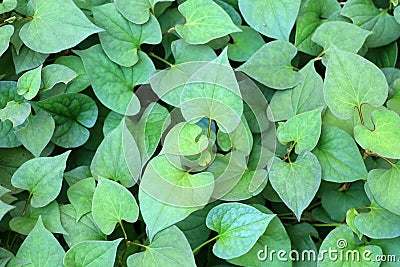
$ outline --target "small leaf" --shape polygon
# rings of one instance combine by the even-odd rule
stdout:
[[[68,198],[71,204],[75,208],[77,221],[84,215],[92,210],[92,201],[95,190],[95,180],[92,178],[86,178],[76,183],[69,187],[67,192]]]
[[[34,103],[34,105],[39,107],[52,114],[55,122],[55,131],[51,141],[57,145],[66,148],[71,148],[80,146],[88,140],[89,136],[89,132],[87,128],[93,127],[97,119],[98,111],[96,104],[90,97],[82,94],[72,93],[56,95],[47,99]]]
[[[33,229],[28,236],[21,245],[16,255],[16,258],[27,261],[33,266],[41,266],[45,267],[62,266],[63,257],[65,253],[62,247],[58,242],[56,238],[44,227],[41,217],[39,217],[38,221]]]
[[[216,55],[214,51],[210,46],[206,45],[193,45],[189,44],[182,39],[178,39],[171,43],[171,50],[175,60],[175,64],[179,64],[187,62],[196,61],[210,61],[216,58]]]
[[[122,237],[113,241],[84,241],[75,245],[65,254],[63,262],[65,267],[74,266],[113,266],[115,261],[118,246],[122,239]]]
[[[314,149],[318,142],[321,132],[321,126],[322,122],[321,117],[322,108],[317,108],[317,109],[299,114],[291,118],[286,122],[280,125],[277,130],[276,134],[279,141],[283,144],[285,144],[291,141],[295,142],[295,152],[298,154],[305,150],[310,151]]]
[[[115,0],[115,4],[119,12],[127,19],[136,24],[142,24],[146,23],[149,19],[150,15],[150,9],[154,11],[154,8],[157,2],[169,2],[174,0]]]
[[[59,1],[57,0],[32,0],[34,11],[33,19],[23,26],[20,32],[20,36],[25,45],[36,52],[45,53],[55,53],[73,47],[85,39],[89,36],[102,30],[92,23],[73,2],[72,0]],[[56,12],[56,10],[62,10],[63,12]]]
[[[269,179],[272,186],[286,205],[294,212],[299,221],[303,212],[311,202],[317,191],[321,182],[321,168],[317,158],[310,152],[306,150],[300,153],[295,162],[287,163],[276,157],[270,160],[271,168],[269,174]]]
[[[133,23],[125,19],[118,11],[113,3],[100,6],[94,8],[93,11],[95,23],[107,31],[99,33],[100,42],[107,56],[114,62],[121,66],[128,67],[135,65],[139,61],[138,52],[142,43],[150,44],[157,44],[161,42],[162,36],[160,27],[156,18],[152,14],[149,19],[145,24],[139,25]]]
[[[243,62],[247,60],[258,50],[262,47],[265,43],[261,35],[248,26],[239,26],[241,32],[232,33],[230,34],[233,40],[233,44],[228,44],[228,55],[229,59],[240,62]]]
[[[217,206],[212,209],[207,216],[206,223],[207,227],[217,232],[217,241],[213,247],[213,253],[218,257],[224,259],[231,259],[243,255],[249,251],[257,241],[259,237],[263,234],[271,221],[276,216],[273,214],[265,214],[253,207],[239,203],[225,203]]]
[[[374,126],[372,130],[363,125],[357,125],[354,129],[354,133],[356,141],[365,149],[371,150],[373,152],[385,157],[396,159],[400,159],[400,118],[398,114],[392,111],[388,110],[375,110],[371,115]]]
[[[44,207],[57,197],[61,189],[63,177],[63,173],[66,167],[66,162],[70,152],[70,150],[60,155],[51,157],[34,158],[21,165],[13,175],[11,181],[12,185],[18,188],[28,190],[32,196],[31,201],[31,205],[36,208]]]
[[[17,0],[4,0],[0,5],[0,14],[6,13],[11,11],[17,7]],[[0,54],[1,56],[1,52]]]
[[[0,265],[1,267],[5,267],[9,261],[13,258],[14,258],[14,254],[9,251],[3,248],[0,248]]]
[[[9,120],[12,122],[13,126],[14,127],[18,126],[24,123],[26,119],[27,119],[31,112],[31,106],[29,103],[25,102],[20,103],[13,101],[11,101],[7,103],[6,107],[0,110],[0,120],[2,121]]]
[[[321,166],[323,180],[339,183],[348,182],[352,182],[358,180],[365,180],[367,176],[367,171],[365,165],[358,148],[352,137],[344,131],[338,128],[330,126],[332,127],[323,127],[321,137],[319,142],[315,149],[312,151],[317,158]]]
[[[107,235],[112,233],[117,223],[122,223],[122,220],[133,223],[138,219],[139,213],[139,208],[133,196],[126,188],[119,184],[110,180],[99,177],[99,181],[93,196],[92,208],[93,218],[103,233]]]
[[[127,187],[133,186],[139,177],[141,168],[141,163],[140,154],[136,142],[125,125],[123,120],[116,129],[115,129],[106,136],[98,147],[91,163],[91,170],[92,174],[95,179],[101,177],[121,182],[121,184]]]
[[[61,83],[67,84],[74,79],[77,75],[73,70],[63,65],[55,64],[51,64],[43,68],[42,72],[43,86],[42,90],[48,90],[53,88],[56,84]]]
[[[15,206],[7,204],[0,200],[0,221],[1,221],[5,214],[9,212],[11,210],[15,208]]]
[[[185,25],[179,24],[174,27],[177,32],[184,40],[190,44],[204,44],[214,39],[225,36],[231,33],[242,31],[236,26],[235,26],[228,14],[217,4],[210,0],[187,0],[186,2],[178,6],[179,11],[186,19]]]
[[[387,97],[388,91],[388,86],[384,75],[375,65],[358,55],[349,52],[343,51],[331,46],[329,60],[327,66],[326,77],[324,83],[324,94],[326,103],[334,115],[341,119],[347,119],[352,116],[355,108],[360,110],[362,104],[369,104],[375,107],[382,106]],[[356,68],[360,71],[355,72]]]
[[[25,148],[29,150],[35,157],[39,157],[42,152],[50,141],[53,135],[55,127],[55,123],[51,115],[43,110],[39,110],[35,115],[29,115],[27,125],[15,131],[17,138],[21,141]]]
[[[145,83],[155,69],[153,64],[146,54],[140,51],[138,52],[139,58],[139,62],[132,67],[128,68],[120,66],[111,61],[103,51],[100,45],[95,45],[90,48],[85,50],[75,51],[82,59],[88,76],[97,97],[105,106],[118,113],[131,116],[137,114],[140,109],[140,104],[138,99],[132,89],[137,85]]]
[[[183,266],[192,267],[196,266],[194,258],[189,244],[184,234],[175,226],[172,226],[162,231],[155,236],[144,252],[136,253],[128,257],[127,262],[127,267],[138,267],[159,266],[178,267]]]
[[[90,84],[90,82],[86,74],[82,60],[79,57],[75,56],[61,56],[63,57],[58,57],[55,62],[55,64],[58,64],[63,65],[74,71],[78,76],[68,83],[66,91],[68,93],[77,93],[87,88]]]
[[[288,41],[289,39],[289,35],[295,23],[299,10],[301,1],[297,0],[293,1],[289,0],[277,0],[273,1],[253,0],[238,0],[239,7],[242,14],[247,23],[255,30],[271,38],[279,40]]]
[[[0,28],[0,56],[2,56],[4,52],[8,49],[10,41],[10,39],[14,32],[14,27],[11,25],[6,25]],[[0,9],[0,14],[2,13]],[[0,5],[4,4],[5,3],[0,4]],[[0,7],[1,9],[1,6]]]
[[[269,87],[276,89],[285,89],[293,87],[300,83],[302,81],[301,74],[295,71],[291,65],[291,60],[295,57],[297,50],[295,46],[288,42],[284,41],[273,41],[264,45],[256,52],[242,65],[236,70],[242,71],[256,80]],[[275,75],[264,75],[267,73],[272,73]]]
[[[34,98],[38,93],[41,85],[41,75],[42,65],[40,65],[40,66],[23,74],[18,80],[17,89],[18,94],[20,95],[24,95],[25,99],[30,100]]]
[[[18,74],[26,70],[29,70],[37,67],[44,63],[47,58],[50,54],[43,53],[39,53],[32,50],[25,46],[22,46],[18,54],[16,53],[14,49],[12,49],[12,55],[16,73]]]

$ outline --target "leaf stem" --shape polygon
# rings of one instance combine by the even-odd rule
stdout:
[[[150,56],[170,66],[171,67],[174,65],[161,57],[157,55],[152,52],[150,52],[149,55]]]
[[[312,226],[323,227],[335,227],[342,226],[342,224],[340,223],[333,223],[329,224],[311,224]]]
[[[167,35],[176,29],[174,28],[176,27],[173,27],[169,29],[161,35],[163,36],[163,37]]]
[[[192,251],[193,253],[193,254],[200,250],[202,247],[215,240],[220,237],[219,236],[219,235],[216,236],[204,242],[197,247]]]
[[[395,166],[395,163],[391,162],[390,160],[385,157],[382,156],[375,153],[373,153],[369,150],[365,150],[365,152],[364,153],[368,155],[377,157],[382,159],[388,163],[391,167]]]
[[[337,191],[339,192],[346,191],[350,188],[351,184],[350,182],[345,182],[347,183],[344,183],[342,187],[340,187]]]
[[[25,216],[26,210],[27,212],[28,205],[31,199],[32,195],[32,193],[30,193],[25,203],[22,214],[22,217]]]
[[[150,248],[149,247],[145,245],[134,242],[128,241],[129,246],[130,245],[134,245],[142,247],[146,249]]]
[[[314,60],[314,61],[321,60],[323,55],[325,54],[325,53],[324,49]]]
[[[295,142],[292,142],[290,146],[287,150],[286,154],[283,159],[283,161],[284,161],[288,160],[290,164],[291,162],[290,156],[292,149],[293,151],[294,145],[295,147]]]
[[[212,119],[210,117],[209,119],[208,130],[207,137],[210,138],[211,132],[212,123]]]
[[[120,226],[124,236],[125,242],[128,243],[129,241],[125,230],[122,222],[120,221],[118,222]]]
[[[360,121],[362,125],[366,125],[364,123],[363,115],[362,114],[362,110],[361,106],[358,106],[357,108],[359,117],[360,119]]]

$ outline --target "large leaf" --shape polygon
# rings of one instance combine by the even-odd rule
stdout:
[[[330,48],[330,57],[327,66],[326,77],[324,83],[324,94],[326,103],[334,115],[341,119],[347,119],[352,116],[355,108],[360,110],[362,104],[369,104],[376,107],[382,106],[387,97],[388,91],[388,86],[384,75],[375,65],[358,55],[337,49],[333,44]],[[359,71],[354,71],[356,69]]]
[[[196,266],[190,246],[185,236],[175,225],[162,231],[156,235],[149,245],[145,247],[146,249],[144,252],[136,253],[130,256],[127,261],[127,267],[138,267],[159,266],[178,267],[183,266],[192,267]]]
[[[0,56],[2,56],[9,46],[10,39],[14,32],[14,27],[10,25],[6,25],[0,28]]]
[[[71,148],[80,146],[88,140],[89,136],[89,132],[87,128],[93,127],[97,119],[98,111],[96,104],[90,97],[82,94],[72,93],[62,94],[34,103],[34,105],[43,109],[52,114],[55,122],[55,130],[51,141],[57,145],[67,148]]]
[[[264,45],[256,52],[242,65],[236,70],[242,71],[256,80],[269,87],[276,89],[285,89],[293,87],[299,84],[302,80],[301,74],[295,71],[291,65],[291,60],[295,57],[297,50],[295,46],[288,42],[282,41],[273,41]],[[265,75],[267,73],[274,74],[272,75]]]
[[[321,137],[319,142],[315,149],[312,151],[318,159],[321,166],[322,174],[322,179],[328,181],[339,183],[348,182],[352,182],[358,180],[365,180],[367,176],[367,171],[358,148],[352,137],[344,131],[336,127],[331,126],[327,127],[323,127]]]
[[[263,34],[269,37],[280,40],[288,41],[290,33],[296,20],[299,10],[301,1],[297,0],[293,1],[289,0],[263,1],[264,0],[239,0],[239,7],[242,14],[247,23],[254,29]]]
[[[281,121],[286,120],[298,114],[315,109],[324,105],[323,88],[323,81],[320,75],[316,72],[313,60],[305,66],[299,72],[303,78],[302,82],[292,89],[278,91],[274,93],[269,106],[272,113],[271,119],[274,121]]]
[[[400,215],[400,208],[398,204],[400,200],[399,197],[398,191],[400,188],[400,175],[399,164],[392,166],[389,170],[381,169],[372,169],[368,175],[368,185],[372,195],[379,205],[391,212],[395,214]]]
[[[354,236],[353,233],[348,226],[342,226],[337,228],[336,228],[329,233],[321,244],[319,257],[320,256],[322,260],[318,262],[318,266],[324,267],[327,266],[331,267],[332,266],[336,267],[349,266],[362,267],[366,266],[371,267],[380,265],[380,263],[372,260],[372,259],[376,259],[376,256],[381,255],[382,251],[379,246],[371,245],[364,246],[358,245]],[[322,258],[322,253],[328,251],[329,249],[337,251],[338,255],[348,255],[346,260],[346,257],[337,258],[331,257],[327,257],[326,254]],[[367,258],[361,255],[368,255]],[[352,261],[347,261],[349,259]]]
[[[121,66],[128,67],[132,66],[139,61],[138,51],[142,43],[153,44],[157,44],[161,42],[161,29],[155,17],[151,15],[149,21],[142,25],[135,24],[127,20],[119,13],[114,4],[111,3],[100,6],[94,8],[93,11],[95,22],[106,31],[99,33],[100,41],[103,48],[108,57],[114,62]]]
[[[400,159],[400,118],[398,114],[392,111],[388,110],[377,110],[371,113],[373,125],[373,129],[369,129],[369,128],[363,125],[357,125],[354,129],[354,133],[356,141],[364,148],[385,157],[397,159]]]
[[[90,80],[97,98],[107,107],[118,113],[128,115],[134,115],[138,113],[140,109],[140,103],[133,91],[135,86],[146,82],[155,68],[151,60],[142,52],[138,51],[139,61],[135,66],[129,68],[120,66],[111,61],[103,51],[100,45],[95,45],[88,49],[80,51],[75,51],[82,59],[88,76]]]
[[[295,162],[291,162],[287,163],[276,157],[271,160],[271,168],[269,174],[269,179],[272,186],[286,205],[294,212],[299,221],[303,212],[313,199],[318,189],[321,182],[321,168],[317,158],[310,152],[306,150],[300,153]]]
[[[50,114],[40,109],[35,115],[30,115],[28,118],[27,125],[14,132],[18,138],[27,150],[28,149],[35,157],[39,157],[42,152],[50,141],[53,135],[55,127],[55,123],[54,120]]]
[[[169,2],[174,0],[115,0],[115,4],[120,13],[126,18],[132,22],[136,24],[142,24],[146,23],[149,19],[151,15],[150,14],[150,8],[154,12],[154,8],[157,2]]]
[[[108,179],[100,178],[93,196],[92,208],[93,218],[103,233],[108,235],[112,233],[117,223],[122,224],[122,220],[133,223],[138,219],[139,213],[139,208],[132,194],[125,188],[121,185]]]
[[[59,1],[57,0],[32,0],[34,10],[34,14],[32,20],[23,26],[20,32],[20,36],[25,45],[37,52],[44,53],[54,53],[73,47],[85,39],[89,36],[103,30],[91,23],[91,22],[73,2],[72,0]],[[57,12],[57,10],[62,10],[62,12]]]
[[[36,208],[45,206],[57,197],[61,189],[63,177],[63,173],[66,167],[66,162],[70,152],[70,150],[60,155],[51,157],[34,158],[24,163],[13,175],[11,181],[12,185],[18,188],[28,190],[31,196],[31,205]]]
[[[65,267],[66,266],[113,266],[115,261],[116,256],[117,248],[122,239],[122,237],[113,241],[84,241],[75,245],[65,254],[63,262]]]
[[[176,25],[175,29],[180,36],[187,42],[190,44],[203,44],[217,38],[222,37],[231,33],[242,31],[236,26],[235,26],[228,14],[217,4],[211,0],[188,0],[178,7],[179,11],[186,19],[185,25],[180,24]]]
[[[225,203],[217,206],[212,209],[207,216],[206,221],[207,227],[217,232],[219,234],[213,239],[217,239],[217,241],[213,247],[213,253],[217,256],[224,259],[232,259],[243,255],[249,251],[257,241],[260,236],[264,233],[271,220],[276,216],[273,214],[266,214],[253,207],[239,203]]]
[[[16,255],[16,259],[24,260],[28,262],[30,266],[41,266],[45,267],[62,266],[63,258],[65,253],[62,247],[58,242],[56,238],[44,227],[41,217],[39,217],[38,221],[33,229],[28,236],[21,245]]]
[[[291,141],[295,142],[295,151],[298,155],[304,150],[310,151],[314,149],[318,142],[321,132],[321,126],[322,122],[321,117],[322,108],[317,108],[317,109],[299,114],[291,118],[286,122],[280,125],[276,133],[278,139],[281,143],[285,144]]]
[[[372,1],[366,0],[351,0],[346,2],[341,14],[349,18],[357,25],[373,33],[370,37],[367,38],[366,43],[367,47],[378,47],[386,45],[392,42],[397,39],[400,35],[400,26],[392,15],[388,14],[388,9],[383,9],[381,10],[376,7]]]
[[[98,147],[91,163],[91,171],[94,178],[102,177],[121,182],[121,184],[127,187],[132,187],[140,176],[141,164],[140,153],[134,139],[127,128],[125,123],[122,120],[116,129],[115,129],[106,136]]]

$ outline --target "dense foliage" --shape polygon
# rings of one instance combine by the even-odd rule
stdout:
[[[350,0],[346,2],[329,0],[1,0],[0,8],[0,266],[164,266],[397,266],[400,259],[400,73],[397,57],[400,32],[400,8],[397,0]],[[362,258],[331,257],[323,253],[332,250],[353,255],[363,254]],[[296,251],[301,254],[321,256],[317,258],[296,258]]]

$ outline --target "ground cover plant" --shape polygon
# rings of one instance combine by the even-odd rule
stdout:
[[[400,8],[397,0],[269,0],[0,0],[0,266],[166,266],[308,266],[400,266],[400,241],[400,72],[397,58],[400,33]]]

